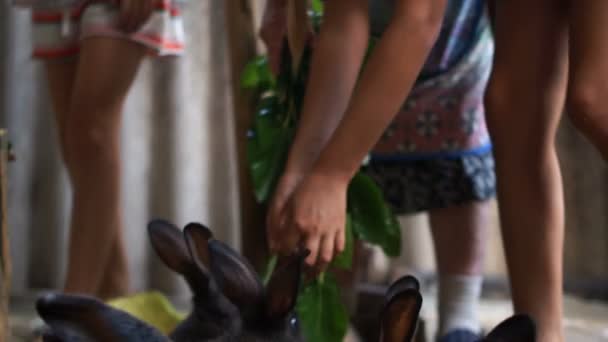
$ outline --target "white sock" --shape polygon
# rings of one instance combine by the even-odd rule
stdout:
[[[483,278],[480,276],[456,275],[439,275],[439,296],[438,301],[439,319],[440,317],[438,336],[443,336],[452,331],[459,329],[469,330],[476,333],[480,332],[480,324],[478,318],[478,306]]]

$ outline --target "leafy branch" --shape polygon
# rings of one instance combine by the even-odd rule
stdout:
[[[292,60],[288,44],[284,44],[279,75],[276,79],[270,70],[266,56],[258,56],[247,65],[242,76],[242,86],[256,92],[258,99],[252,125],[248,135],[247,156],[256,199],[260,204],[268,202],[284,169],[290,147],[294,138],[305,92],[312,52],[311,44],[307,44],[296,73],[292,72]],[[401,244],[400,228],[396,218],[385,201],[381,191],[372,179],[360,171],[354,177],[348,187],[347,205],[346,242],[345,250],[333,260],[330,268],[350,269],[352,267],[355,241],[360,240],[379,246],[388,256],[395,257],[400,254]],[[340,341],[345,336],[348,323],[348,313],[340,298],[339,285],[329,270],[303,287],[298,299],[297,309],[306,336],[312,341]],[[312,2],[312,9],[309,13],[309,17],[317,33],[322,17],[322,3],[317,0]],[[270,258],[268,272],[272,270],[276,259]],[[370,40],[370,50],[375,43]]]

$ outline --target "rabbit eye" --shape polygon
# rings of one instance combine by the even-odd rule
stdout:
[[[299,327],[299,322],[297,318],[297,317],[293,316],[295,317],[291,317],[289,321],[289,325],[294,329],[298,329]]]

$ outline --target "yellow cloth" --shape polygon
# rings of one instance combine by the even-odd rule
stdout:
[[[163,334],[167,335],[185,318],[185,314],[178,312],[164,295],[159,292],[152,291],[136,294],[132,296],[119,298],[109,301],[108,304],[113,307],[124,311],[160,330]]]

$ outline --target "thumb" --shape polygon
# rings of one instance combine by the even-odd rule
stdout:
[[[279,239],[278,250],[282,253],[286,255],[291,254],[299,248],[301,243],[302,237],[299,230],[297,229],[294,218],[295,216],[295,207],[290,200],[285,206],[281,214],[281,228]]]
[[[268,245],[272,252],[277,252],[280,241],[280,237],[285,229],[285,211],[284,211],[286,200],[281,196],[277,195],[273,199],[270,207],[268,211],[266,220]]]

